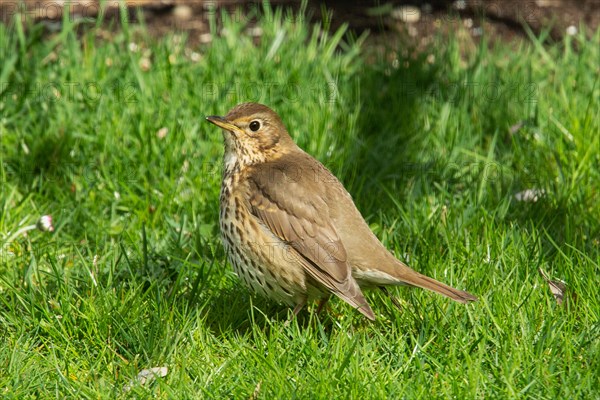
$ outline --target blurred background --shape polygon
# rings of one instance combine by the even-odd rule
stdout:
[[[496,39],[509,40],[524,36],[528,28],[537,36],[547,29],[550,40],[559,40],[566,34],[575,32],[582,23],[591,31],[595,31],[600,21],[600,2],[596,0],[558,0],[494,1],[463,0],[447,1],[383,1],[335,0],[306,2],[287,0],[276,0],[269,3],[299,9],[305,6],[312,21],[328,20],[334,29],[343,24],[348,24],[351,30],[360,33],[366,30],[379,33],[400,33],[414,37],[415,41],[427,42],[427,37],[439,31],[453,32],[456,23],[461,23],[472,31],[473,36],[480,36],[484,30]],[[106,28],[119,22],[119,8],[125,8],[133,20],[138,19],[146,22],[151,33],[158,35],[175,30],[188,31],[190,42],[205,42],[209,40],[209,20],[215,10],[222,9],[233,11],[242,8],[246,14],[242,17],[252,18],[257,7],[262,7],[262,2],[237,0],[212,1],[190,0],[130,0],[122,2],[116,1],[81,0],[70,2],[71,18],[85,21],[95,25],[99,18],[106,22]],[[27,0],[22,1],[1,1],[0,6],[0,21],[8,22],[15,13],[19,12],[31,19],[44,22],[50,30],[60,30],[65,0],[44,1]]]

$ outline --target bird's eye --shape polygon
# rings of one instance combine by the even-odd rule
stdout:
[[[250,130],[252,130],[254,132],[258,131],[260,128],[260,122],[256,120],[252,121],[251,122],[249,125]]]

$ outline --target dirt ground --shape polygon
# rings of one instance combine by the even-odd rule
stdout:
[[[431,36],[440,33],[453,34],[459,26],[462,32],[468,32],[475,40],[484,33],[493,40],[511,41],[526,37],[527,26],[536,36],[548,31],[547,41],[557,41],[567,34],[575,34],[583,24],[591,34],[600,25],[600,0],[566,0],[484,1],[469,0],[445,1],[439,0],[406,2],[393,0],[387,1],[329,0],[308,2],[307,11],[312,21],[322,21],[324,16],[329,20],[333,29],[345,23],[358,34],[369,30],[371,38],[387,38],[403,34],[419,43],[427,44]],[[240,7],[243,11],[240,17],[248,20],[248,34],[260,35],[259,31],[252,28],[253,13],[262,7],[262,2],[223,0],[212,1],[192,0],[130,0],[124,2],[130,21],[144,20],[152,34],[158,36],[175,31],[187,32],[191,44],[210,42],[209,21],[214,16],[219,19],[219,9],[235,10]],[[6,22],[14,20],[15,16],[43,22],[49,32],[59,31],[65,0],[44,1],[38,0],[1,0],[0,5],[0,20]],[[95,25],[99,17],[103,19],[103,25],[108,32],[120,23],[118,0],[107,0],[101,9],[98,0],[75,0],[70,2],[70,18],[85,24]],[[301,1],[285,0],[271,0],[273,6],[285,5],[297,10],[301,7]]]

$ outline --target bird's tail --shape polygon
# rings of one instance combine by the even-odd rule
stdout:
[[[465,291],[454,288],[429,277],[419,273],[411,269],[396,259],[396,263],[393,275],[403,283],[432,291],[445,296],[451,299],[464,304],[478,300],[477,297]]]
[[[458,302],[465,304],[474,301],[478,301],[477,297],[465,291],[454,288],[440,282],[434,279],[418,273],[416,275],[412,280],[407,282],[408,284],[432,291],[438,293]]]

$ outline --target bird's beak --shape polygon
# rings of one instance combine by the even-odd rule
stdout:
[[[226,120],[225,118],[218,116],[207,116],[206,119],[207,120],[212,123],[219,127],[228,131],[232,133],[238,133],[240,132],[240,128]]]

